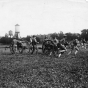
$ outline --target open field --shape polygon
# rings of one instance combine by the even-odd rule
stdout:
[[[59,58],[51,57],[41,54],[36,55],[36,54],[31,55],[27,53],[12,55],[9,51],[9,49],[8,49],[5,51],[2,47],[0,50],[0,88],[88,88],[88,48],[87,50],[81,49],[75,57],[72,53],[70,56],[66,55],[63,55],[63,56]]]

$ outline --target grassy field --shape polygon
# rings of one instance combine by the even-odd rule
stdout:
[[[64,55],[59,58],[51,57],[41,54],[36,55],[36,54],[31,55],[27,53],[12,55],[9,51],[9,49],[5,50],[2,47],[0,50],[0,88],[88,88],[88,50],[81,49],[75,57],[72,53],[69,57],[68,55]]]

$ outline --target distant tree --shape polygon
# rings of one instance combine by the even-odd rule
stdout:
[[[28,41],[30,41],[30,36],[26,36],[28,37],[24,38]]]
[[[88,29],[83,29],[81,32],[81,38],[83,38],[87,40],[88,40]]]
[[[67,40],[70,41],[74,38],[72,38],[72,33],[67,33],[64,35],[67,35]]]
[[[3,36],[0,40],[0,43],[5,44],[10,44],[12,42],[12,38],[4,37]]]
[[[62,39],[64,35],[64,34],[61,30],[58,36],[59,36],[59,39]]]
[[[54,33],[50,35],[53,40],[55,37],[58,38],[58,34],[56,33]]]
[[[11,29],[9,32],[10,39],[11,37],[12,35],[13,37],[13,31]]]

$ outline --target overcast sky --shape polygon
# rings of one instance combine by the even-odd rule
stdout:
[[[7,34],[9,30],[15,31],[15,25],[18,24],[20,25],[20,34],[22,37],[24,36],[36,34],[46,34],[50,33],[63,31],[64,33],[69,32],[76,33],[80,33],[81,30],[85,28],[87,28],[88,30],[88,0],[87,1],[85,0],[0,0],[0,36],[4,36],[6,32]]]

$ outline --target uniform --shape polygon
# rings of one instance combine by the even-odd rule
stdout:
[[[75,39],[74,41],[73,39],[71,46],[71,50],[68,54],[68,55],[71,54],[74,49],[77,51],[75,51],[75,55],[76,55],[79,49],[78,46],[77,46],[79,41],[77,40],[79,39]]]
[[[58,41],[58,40],[55,36],[54,43],[57,47]]]
[[[86,43],[85,39],[82,39],[81,43],[82,41],[82,48],[83,46],[86,50]]]
[[[12,44],[15,50],[17,51],[17,44],[18,40],[17,39],[13,39]]]
[[[35,36],[32,37],[34,38],[30,38],[31,43],[33,48],[33,50],[31,54],[33,54],[36,49],[38,52],[37,47],[37,43],[38,43]]]

